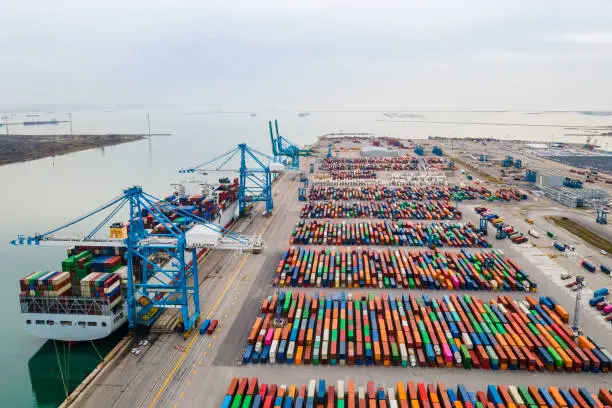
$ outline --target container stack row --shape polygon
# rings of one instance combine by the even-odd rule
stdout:
[[[391,201],[367,202],[356,202],[326,201],[308,202],[302,209],[300,218],[328,218],[332,219],[341,218],[364,218],[397,219],[440,220],[460,219],[462,214],[452,202],[446,201]]]
[[[376,179],[376,172],[372,170],[333,170],[328,173],[332,180],[341,180],[362,179]]]
[[[67,296],[71,294],[71,287],[72,289],[70,273],[66,272],[52,271],[38,271],[30,274],[20,280],[21,296]]]
[[[478,227],[472,223],[462,224],[463,223],[437,222],[425,224],[406,221],[386,221],[374,222],[370,221],[333,223],[328,221],[306,220],[302,219],[296,225],[290,239],[290,244],[307,245],[377,245],[437,247],[441,246],[458,247],[489,247],[489,243],[478,234]]]
[[[283,255],[278,265],[273,283],[282,287],[377,288],[398,288],[421,289],[522,291],[536,291],[537,285],[511,258],[502,256],[500,252],[495,250],[471,254],[463,250],[456,252],[435,250],[423,251],[406,251],[399,249],[376,249],[349,248],[340,250],[322,249],[303,247],[290,247]]]
[[[485,198],[484,193],[490,193],[488,189],[480,186],[459,185],[447,186],[434,185],[428,186],[401,186],[395,187],[373,186],[346,187],[324,186],[316,185],[311,188],[309,194],[308,198],[313,201],[324,200],[361,200],[365,201],[394,199],[397,200],[448,200],[455,199],[455,195],[460,193],[460,198],[465,199],[476,199]]]
[[[258,378],[233,378],[224,397],[222,408],[262,408],[266,407],[301,408],[325,407],[330,408],[364,408],[368,407],[381,408],[520,408],[600,408],[612,406],[612,395],[610,389],[601,388],[597,393],[583,387],[560,388],[555,386],[545,387],[490,384],[481,390],[470,390],[464,386],[448,387],[442,383],[432,384],[399,381],[394,384],[376,385],[375,381],[368,381],[361,387],[352,380],[340,380],[332,385],[321,379],[317,380],[313,379],[306,384],[298,385],[284,385],[260,383]]]
[[[110,273],[100,273],[94,272],[82,279],[80,283],[81,295],[88,298],[108,298],[111,304],[111,307],[115,306],[121,299],[121,283],[118,274]]]
[[[471,296],[447,295],[439,298],[417,297],[410,294],[398,295],[386,292],[381,295],[351,293],[339,293],[324,295],[289,292],[281,292],[279,297],[271,296],[266,299],[252,327],[243,357],[243,364],[255,363],[310,365],[364,365],[449,367],[477,369],[581,372],[609,372],[612,356],[606,349],[599,348],[589,337],[581,336],[574,342],[572,329],[567,325],[568,313],[550,298],[541,298],[539,303],[529,297],[522,301],[516,301],[504,295],[487,302]],[[284,327],[275,329],[273,322],[278,312],[287,320]]]
[[[418,160],[407,155],[396,157],[366,157],[344,158],[324,158],[319,168],[320,171],[339,171],[362,170],[393,171],[416,170],[418,166]]]

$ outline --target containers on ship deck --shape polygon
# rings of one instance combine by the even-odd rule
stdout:
[[[456,252],[435,250],[421,251],[408,251],[397,248],[380,250],[356,248],[348,248],[339,250],[319,249],[304,247],[291,247],[283,255],[277,267],[274,284],[283,287],[322,287],[339,288],[343,287],[356,288],[393,288],[463,290],[534,291],[537,285],[531,279],[511,258],[502,256],[500,252],[495,250],[471,254],[463,250]]]
[[[30,274],[20,280],[21,296],[67,296],[71,294],[72,287],[70,274],[69,272],[51,271],[38,271]]]
[[[103,273],[93,272],[80,281],[81,296],[93,298],[108,298],[112,307],[119,303],[121,300],[121,283],[118,275],[113,273]]]
[[[396,201],[391,201],[368,202],[356,202],[352,203],[339,201],[321,202],[308,202],[302,209],[300,218],[359,218],[404,219],[436,220],[451,219],[461,219],[461,213],[455,205],[448,201]]]
[[[428,224],[399,221],[393,221],[375,222],[369,221],[350,223],[344,222],[340,223],[324,222],[313,220],[300,220],[294,229],[289,244],[312,245],[367,245],[422,246],[481,247],[485,248],[489,246],[488,242],[478,234],[478,227],[471,223],[464,224],[460,223],[432,223]]]
[[[487,408],[564,408],[585,407],[598,408],[612,405],[612,397],[609,390],[602,388],[597,393],[584,388],[569,388],[504,385],[489,385],[483,390],[469,390],[464,386],[448,387],[441,383],[433,384],[397,381],[393,386],[386,384],[387,388],[378,385],[373,381],[368,381],[361,386],[352,380],[345,381],[341,380],[334,384],[321,380],[310,379],[308,384],[294,385],[260,384],[259,378],[233,378],[223,399],[222,408],[249,408],[262,407],[297,408],[305,407],[350,408],[364,407],[393,408],[461,408],[466,407]]]
[[[572,337],[572,331],[564,322],[566,317],[553,299],[549,297],[540,299],[540,303],[527,296],[524,301],[516,301],[506,296],[500,296],[486,303],[476,297],[448,295],[438,298],[383,293],[379,295],[360,293],[307,294],[299,292],[281,292],[279,297],[271,296],[265,300],[252,328],[243,363],[273,363],[325,365],[359,365],[455,367],[503,370],[556,371],[574,372],[579,371],[608,372],[611,364],[609,351],[600,348],[589,338],[581,335],[576,343]],[[286,321],[286,326],[280,330],[272,326],[277,305]],[[270,347],[270,359],[262,359],[262,351]]]

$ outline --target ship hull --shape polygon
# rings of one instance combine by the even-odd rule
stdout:
[[[107,337],[127,322],[127,306],[124,302],[122,307],[117,308],[113,311],[109,311],[105,314],[75,314],[53,313],[30,313],[22,309],[21,318],[24,329],[28,334],[47,340],[74,341],[87,341],[101,339]],[[220,225],[227,227],[236,219],[238,203],[236,200],[219,214],[213,222]],[[206,253],[208,249],[203,249],[198,254],[198,259]]]

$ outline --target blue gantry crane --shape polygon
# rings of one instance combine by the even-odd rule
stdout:
[[[488,231],[488,220],[486,217],[482,216],[481,215],[480,222],[480,231],[481,235],[487,235]]]
[[[603,208],[598,208],[596,211],[596,223],[601,224],[605,224],[609,223],[607,221],[608,211]]]
[[[140,325],[150,326],[164,309],[180,309],[183,327],[186,333],[193,328],[200,315],[199,286],[197,253],[205,248],[214,249],[247,250],[257,253],[263,249],[263,242],[259,236],[246,237],[209,222],[177,206],[144,192],[140,186],[126,188],[120,195],[88,213],[47,232],[30,236],[20,235],[10,243],[17,245],[55,245],[78,246],[121,247],[126,248],[125,254],[127,266],[127,287],[126,302],[129,327],[133,328]],[[126,236],[116,237],[98,237],[100,231],[113,225],[113,220],[125,207],[129,212],[129,225]],[[86,235],[59,237],[55,234],[62,232],[67,233],[70,228],[78,224],[91,226],[92,222],[96,225]],[[153,229],[145,228],[147,216],[152,216],[158,227]],[[171,220],[178,217],[183,219],[179,225]],[[96,217],[102,217],[102,221],[96,224]]]
[[[277,161],[272,157],[242,143],[235,148],[214,158],[194,167],[179,170],[179,173],[194,173],[198,172],[206,174],[210,172],[224,172],[237,171],[239,175],[239,186],[238,191],[239,211],[240,215],[244,215],[249,204],[255,202],[265,202],[265,214],[270,214],[273,208],[272,173],[299,172],[299,168],[287,167]],[[227,165],[233,164],[239,157],[239,168],[228,168]]]
[[[300,147],[279,134],[278,126],[278,122],[275,118],[274,123],[274,131],[271,120],[269,123],[269,132],[275,161],[280,161],[280,157],[287,157],[290,161],[290,167],[293,169],[300,169],[299,158],[305,156],[310,156],[310,150],[306,149],[300,149]]]

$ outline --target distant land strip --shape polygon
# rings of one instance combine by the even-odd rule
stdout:
[[[54,156],[62,155],[95,148],[120,144],[144,139],[147,135],[143,134],[86,134],[64,135],[0,135],[0,165],[22,162]]]

